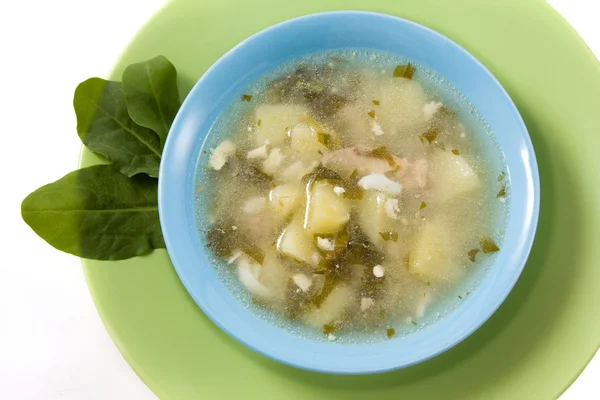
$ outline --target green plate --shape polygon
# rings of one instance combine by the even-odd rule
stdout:
[[[358,377],[322,375],[286,367],[256,354],[231,339],[208,320],[183,288],[164,250],[148,256],[119,262],[83,261],[87,280],[101,318],[122,354],[143,381],[162,399],[377,399],[465,399],[556,398],[573,382],[600,345],[600,320],[597,316],[600,303],[600,206],[600,64],[570,26],[542,0],[403,0],[371,0],[367,1],[305,0],[294,2],[255,0],[251,2],[175,0],[160,10],[134,38],[114,68],[112,78],[119,80],[124,66],[164,53],[179,69],[182,93],[187,93],[199,76],[221,55],[244,38],[272,24],[303,14],[336,9],[366,9],[397,15],[424,24],[455,40],[482,61],[499,79],[519,107],[532,137],[540,169],[542,197],[539,227],[533,250],[520,280],[504,304],[482,328],[455,348],[425,363],[391,373]],[[99,161],[89,153],[84,153],[81,164],[88,165]]]

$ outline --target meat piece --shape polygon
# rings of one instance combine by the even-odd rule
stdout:
[[[336,172],[346,179],[348,179],[356,169],[359,178],[371,174],[384,174],[391,179],[400,183],[408,189],[423,188],[427,185],[427,178],[428,164],[426,159],[420,159],[410,163],[407,159],[393,156],[393,166],[386,159],[370,156],[368,155],[371,150],[357,147],[349,147],[329,153],[324,155],[322,162],[324,166]]]
[[[406,168],[398,172],[397,175],[400,182],[409,190],[419,188],[423,188],[427,186],[428,163],[426,159],[419,159],[411,163],[409,162],[406,163]]]
[[[370,174],[383,174],[395,170],[399,165],[401,170],[406,160],[394,156],[394,160],[396,165],[392,166],[387,160],[366,155],[370,150],[357,147],[349,147],[326,154],[323,157],[322,162],[324,166],[336,172],[345,178],[349,178],[352,173],[357,170],[359,176],[364,176]]]

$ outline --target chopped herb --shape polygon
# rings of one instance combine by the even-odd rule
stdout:
[[[247,102],[252,101],[250,100],[254,97],[253,96],[245,94],[243,95],[242,96],[242,100]]]
[[[387,161],[390,166],[395,166],[395,160],[393,156],[385,146],[380,146],[366,153],[367,156],[382,159]]]
[[[431,286],[431,282],[427,281],[426,284],[427,286]]]
[[[374,105],[378,106],[380,105],[380,101],[376,100],[374,100],[372,101]]]
[[[317,140],[326,147],[329,148],[331,148],[332,143],[332,139],[331,135],[323,132],[317,132]]]
[[[458,295],[458,298],[462,300],[464,298],[460,295]]]
[[[447,107],[445,106],[441,106],[438,110],[437,114],[444,115],[452,117],[456,115],[456,113]]]
[[[320,150],[316,151],[319,153],[317,154],[323,155],[323,152]]]
[[[458,156],[460,154],[458,149],[455,149],[451,150],[452,153]]]
[[[420,205],[420,208],[419,209],[421,210],[427,207],[427,206],[426,202],[422,201]]]
[[[379,232],[380,236],[384,239],[382,240],[388,241],[390,240],[394,242],[397,242],[398,238],[398,234],[397,232],[389,231],[387,232]]]
[[[199,192],[204,190],[204,186],[202,185],[197,185],[197,191],[199,191]]]
[[[497,180],[500,182],[504,180],[504,174],[506,173],[502,172],[501,173],[498,177]]]
[[[471,262],[475,262],[476,258],[476,256],[480,250],[478,249],[472,249],[474,250],[470,250],[467,254],[468,254],[468,257]]]
[[[497,198],[504,197],[506,194],[506,186],[504,185],[503,184],[500,190],[497,195]]]
[[[417,326],[419,324],[415,321],[411,321],[411,323],[415,326]]]
[[[388,328],[386,331],[388,339],[389,338],[390,338],[394,336],[395,334],[395,329],[393,328]]]
[[[336,261],[341,265],[359,264],[364,265],[374,264],[374,265],[382,263],[385,257],[383,253],[373,244],[357,222],[357,218],[355,214],[351,212],[350,220],[346,226],[346,230],[348,234],[347,244],[339,256]]]
[[[350,176],[350,178],[352,181],[356,181],[358,177],[358,169],[354,169]]]
[[[259,119],[257,122],[257,126],[261,126],[262,120]]]
[[[258,167],[249,163],[248,162],[244,154],[237,152],[232,166],[234,169],[234,176],[238,176],[242,178],[246,182],[266,188],[270,187],[273,182],[273,178],[265,173]]]
[[[423,142],[423,139],[427,140],[430,145],[433,141],[435,141],[438,136],[438,132],[437,129],[433,128],[427,131],[420,136],[421,138],[421,142]]]
[[[372,118],[374,119],[375,117],[375,112],[374,110],[370,110],[372,111],[368,112],[368,115]]]
[[[233,229],[231,222],[227,222],[220,225],[214,226],[207,231],[206,236],[207,247],[218,257],[229,257],[235,249],[240,249],[250,257],[259,263],[262,264],[264,260],[264,252],[257,246],[253,244],[237,230]]]
[[[327,335],[336,331],[336,327],[330,324],[327,324],[323,325],[323,332],[326,336]]]
[[[412,79],[413,76],[415,71],[415,67],[410,63],[407,64],[399,65],[394,69],[393,73],[393,77],[401,77],[409,79]]]
[[[259,305],[260,303],[260,302],[256,297],[252,297],[251,300],[252,303],[256,305]]]
[[[325,274],[325,279],[323,287],[319,293],[311,300],[318,308],[322,304],[329,295],[338,284],[339,278],[329,275]]]
[[[484,254],[486,254],[492,252],[496,252],[500,250],[498,246],[488,237],[484,237],[480,242],[480,246]]]

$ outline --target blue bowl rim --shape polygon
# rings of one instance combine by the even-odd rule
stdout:
[[[408,367],[428,360],[450,349],[463,341],[484,324],[497,310],[509,295],[520,276],[531,251],[539,219],[540,195],[540,183],[538,167],[532,142],[525,124],[514,102],[495,76],[476,58],[460,45],[438,32],[421,24],[399,17],[378,12],[355,10],[340,10],[314,13],[292,18],[270,26],[246,38],[228,51],[209,67],[196,83],[182,104],[173,123],[165,144],[159,173],[158,204],[160,221],[167,249],[179,278],[190,295],[209,319],[230,336],[245,346],[262,355],[290,366],[315,372],[350,375],[381,373]],[[176,261],[177,245],[172,239],[169,220],[165,217],[166,209],[169,205],[169,196],[165,186],[170,174],[169,167],[169,155],[173,152],[177,135],[175,133],[185,121],[184,111],[189,102],[219,66],[240,48],[288,24],[304,20],[326,17],[342,17],[346,15],[362,15],[379,17],[410,25],[438,38],[447,44],[456,48],[473,63],[480,68],[502,93],[512,108],[512,114],[521,129],[526,150],[525,158],[529,161],[526,165],[531,174],[527,181],[531,195],[529,200],[533,203],[527,215],[529,221],[524,221],[526,233],[521,246],[520,263],[514,273],[513,279],[506,286],[504,291],[495,304],[489,307],[488,313],[481,318],[459,337],[421,358],[404,364],[389,364],[378,367],[362,368],[323,368],[319,366],[302,364],[288,360],[285,356],[269,351],[268,346],[261,348],[246,341],[243,335],[239,335],[222,322],[205,304],[202,298],[198,297],[186,278],[181,265]]]

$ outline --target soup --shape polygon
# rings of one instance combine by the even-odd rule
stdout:
[[[462,96],[435,73],[392,55],[376,52],[347,50],[334,53],[314,54],[286,64],[250,85],[239,99],[221,114],[210,135],[213,144],[198,167],[200,228],[207,246],[215,257],[215,268],[236,279],[254,308],[273,313],[321,335],[325,340],[340,340],[359,332],[371,337],[386,338],[409,333],[441,317],[466,298],[502,243],[508,191],[502,155],[485,123]]]

